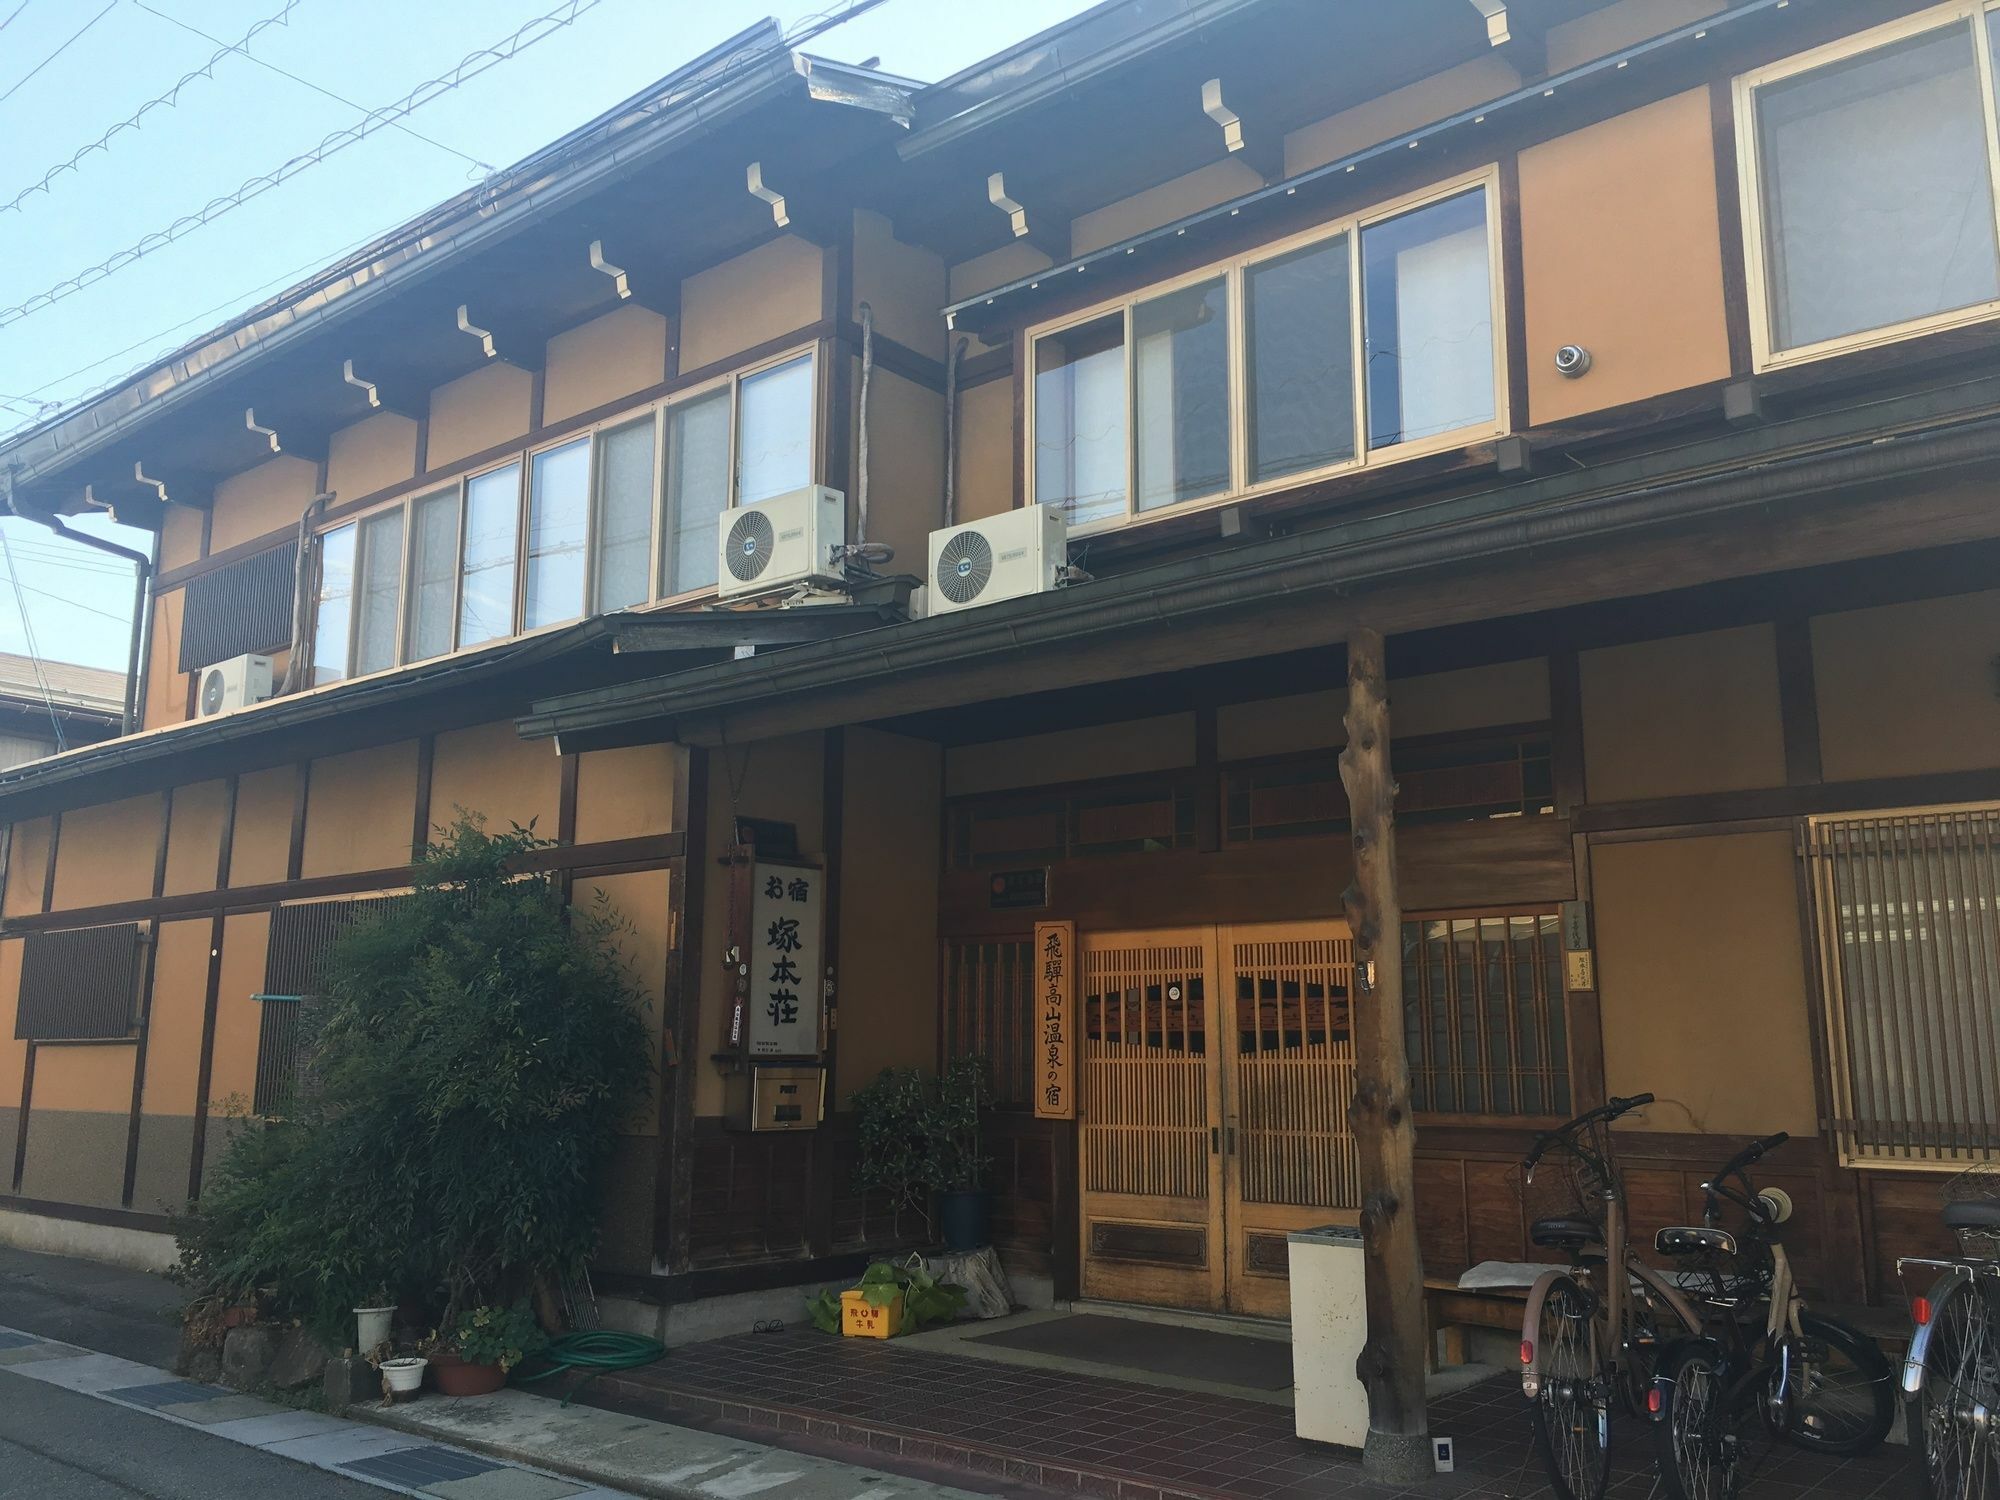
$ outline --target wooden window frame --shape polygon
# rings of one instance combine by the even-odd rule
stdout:
[[[1738,178],[1753,370],[1761,374],[1912,339],[1931,333],[1988,321],[2000,315],[2000,299],[1787,348],[1774,348],[1772,317],[1773,313],[1755,99],[1759,89],[1959,22],[1970,27],[1980,84],[1989,174],[1995,209],[1996,245],[2000,245],[2000,101],[1986,17],[2000,7],[1994,0],[1953,0],[1949,3],[1881,24],[1734,78],[1733,86]]]
[[[1510,428],[1509,346],[1512,334],[1506,315],[1506,271],[1498,165],[1488,165],[1355,213],[1026,329],[1021,456],[1025,504],[1037,504],[1036,353],[1038,342],[1113,315],[1122,317],[1126,424],[1124,514],[1071,527],[1071,537],[1085,538],[1213,509],[1301,487],[1338,474],[1393,465],[1506,435]],[[1381,447],[1370,447],[1366,368],[1365,294],[1362,237],[1369,228],[1476,190],[1483,194],[1491,309],[1494,419],[1426,437]],[[1247,320],[1244,293],[1246,274],[1265,264],[1345,235],[1348,240],[1355,453],[1352,458],[1254,483],[1250,481]],[[1133,309],[1139,305],[1218,278],[1224,280],[1228,321],[1227,379],[1230,411],[1230,482],[1221,493],[1143,511],[1137,509],[1136,354],[1132,339]]]

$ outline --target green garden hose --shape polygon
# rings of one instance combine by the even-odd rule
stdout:
[[[553,1341],[539,1357],[549,1366],[518,1378],[519,1383],[526,1384],[545,1380],[565,1370],[579,1370],[587,1373],[568,1390],[562,1404],[567,1406],[580,1389],[592,1379],[606,1372],[639,1368],[663,1358],[666,1352],[663,1344],[651,1338],[617,1331],[598,1330],[568,1334]]]

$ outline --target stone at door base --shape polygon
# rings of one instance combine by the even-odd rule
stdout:
[[[253,1390],[266,1383],[278,1343],[279,1330],[268,1327],[251,1325],[232,1328],[226,1332],[222,1352],[221,1373],[223,1384],[238,1390]]]
[[[1011,1290],[995,1249],[990,1246],[974,1251],[948,1251],[926,1256],[924,1262],[926,1270],[937,1281],[962,1286],[967,1292],[967,1302],[958,1315],[960,1320],[997,1318],[1007,1316],[1012,1310]]]
[[[328,1411],[338,1413],[353,1405],[382,1399],[382,1377],[378,1368],[358,1356],[345,1355],[327,1358],[323,1372],[323,1394]]]
[[[327,1349],[303,1329],[293,1328],[284,1331],[280,1336],[270,1364],[267,1379],[272,1386],[286,1390],[303,1388],[320,1380],[329,1355]]]

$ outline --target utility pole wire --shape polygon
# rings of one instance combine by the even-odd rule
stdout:
[[[288,160],[272,172],[248,180],[233,190],[99,263],[61,281],[19,304],[0,309],[0,327],[16,322],[112,274],[290,179],[300,172],[460,86],[574,22],[603,0],[567,0],[553,11],[533,19],[493,46],[470,53],[452,71],[422,84],[394,104],[372,111],[359,123],[328,135],[316,146]]]
[[[32,69],[0,95],[0,102],[4,102],[65,51],[93,27],[116,6],[119,0],[107,0],[107,4],[88,21]]]
[[[26,604],[22,585],[13,559],[7,527],[0,525],[0,555],[4,555],[23,629],[25,644],[54,734],[58,753],[66,749],[66,737],[54,704]]]
[[[75,170],[83,159],[94,151],[107,150],[112,140],[124,130],[138,130],[145,115],[156,108],[176,106],[181,90],[200,78],[213,78],[213,70],[224,58],[239,52],[248,58],[247,45],[266,28],[288,21],[291,11],[304,0],[288,0],[280,13],[257,22],[233,45],[208,37],[222,47],[200,67],[185,74],[163,93],[146,101],[131,115],[113,125],[99,137],[79,149],[68,159],[48,169],[39,180],[22,189],[9,201],[0,205],[0,212],[18,210],[24,201],[37,191],[47,192],[53,180],[63,173]],[[174,20],[136,0],[140,7],[163,19]]]
[[[26,9],[31,0],[20,0],[19,4],[8,14],[4,20],[0,20],[0,31],[4,31],[20,13]]]
[[[368,113],[367,107],[265,59],[246,54],[247,60],[364,115]],[[394,128],[402,133],[454,156],[476,169],[489,174],[494,170],[492,165],[399,122],[391,122]],[[220,42],[210,34],[141,0],[133,0],[139,8],[192,34],[213,42]]]

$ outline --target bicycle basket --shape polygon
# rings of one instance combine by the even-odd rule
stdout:
[[[1514,1173],[1521,1198],[1524,1223],[1553,1218],[1581,1218],[1603,1227],[1605,1178],[1587,1158],[1559,1143],[1552,1146],[1537,1166],[1531,1182],[1517,1165]]]
[[[1989,1161],[1969,1167],[1946,1179],[1940,1191],[1941,1200],[1946,1204],[1961,1202],[2000,1202],[2000,1161]],[[2000,1229],[1958,1226],[1953,1229],[1963,1253],[1971,1258],[2000,1259]]]

